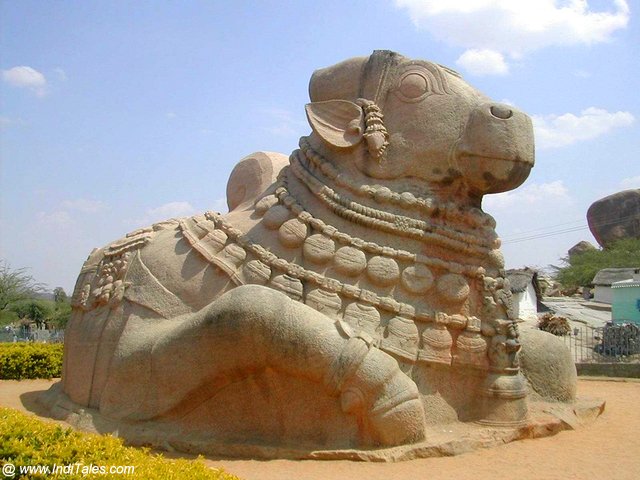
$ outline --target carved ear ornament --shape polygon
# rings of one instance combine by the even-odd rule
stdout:
[[[362,108],[365,114],[365,125],[366,129],[364,133],[364,138],[366,139],[369,152],[373,158],[380,162],[384,159],[384,154],[389,144],[389,135],[383,122],[384,117],[379,107],[372,101],[364,99],[358,99],[357,102]]]
[[[314,132],[330,145],[339,148],[351,148],[361,142],[364,137],[366,141],[368,150],[372,157],[379,162],[384,158],[384,154],[389,143],[389,136],[383,121],[383,115],[380,108],[372,101],[364,99],[358,99],[356,103],[345,100],[333,100],[309,103],[305,107],[307,118]]]

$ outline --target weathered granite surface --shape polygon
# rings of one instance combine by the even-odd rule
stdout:
[[[640,189],[633,189],[619,192],[600,199],[593,203],[587,211],[588,224],[591,232],[600,246],[607,248],[618,240],[628,238],[640,238]]]
[[[63,382],[46,397],[55,415],[75,419],[89,416],[133,441],[170,442],[171,448],[224,451],[229,454],[316,456],[375,459],[401,458],[387,449],[415,445],[441,445],[435,434],[448,424],[452,432],[495,431],[496,426],[512,428],[501,440],[518,438],[533,425],[528,406],[529,392],[536,392],[536,400],[573,402],[576,369],[555,339],[538,334],[527,358],[529,385],[520,370],[518,355],[521,345],[494,220],[481,209],[483,195],[515,189],[526,179],[535,161],[530,117],[515,109],[489,100],[447,67],[385,51],[378,51],[314,72],[306,112],[312,131],[289,157],[263,151],[246,157],[234,168],[227,186],[229,214],[209,212],[189,218],[173,219],[140,230],[91,253],[80,273],[73,297],[74,312],[66,333]],[[411,455],[431,455],[439,449],[409,448]],[[557,374],[544,375],[551,361]]]
[[[585,241],[580,241],[568,250],[568,256],[571,257],[585,253],[591,251],[596,250],[596,247],[589,242]]]

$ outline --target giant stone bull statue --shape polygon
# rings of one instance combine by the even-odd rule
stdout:
[[[173,219],[133,232],[90,255],[80,273],[73,296],[74,311],[66,333],[62,385],[55,392],[58,410],[90,412],[138,440],[190,450],[213,450],[224,445],[239,453],[277,456],[286,451],[361,451],[426,442],[446,424],[520,427],[528,422],[528,396],[568,402],[575,396],[575,370],[568,354],[544,336],[524,376],[518,363],[521,344],[493,218],[481,210],[483,195],[515,189],[525,180],[534,164],[534,143],[530,117],[512,107],[493,102],[466,83],[455,71],[427,61],[413,60],[389,51],[375,51],[371,56],[354,58],[313,73],[306,112],[312,131],[289,157],[264,151],[246,157],[234,168],[227,186],[228,215],[211,212],[189,218]],[[548,374],[539,369],[537,360],[552,367]]]

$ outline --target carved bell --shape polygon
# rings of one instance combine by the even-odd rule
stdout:
[[[290,276],[285,274],[274,277],[271,281],[270,285],[283,293],[294,300],[299,301],[302,299],[303,291],[303,286],[301,281]]]
[[[451,349],[453,344],[453,340],[451,334],[444,324],[438,323],[430,323],[422,333],[422,348],[418,354],[418,360],[435,363],[450,365],[452,360]]]
[[[337,293],[331,292],[319,288],[311,291],[307,294],[305,303],[319,312],[324,314],[331,318],[338,319],[338,313],[342,305],[342,301],[340,297]]]
[[[480,320],[472,316],[468,322],[467,328],[458,335],[456,342],[456,352],[454,358],[454,364],[464,366],[470,366],[476,368],[486,369],[489,365],[489,358],[487,354],[488,347],[486,338],[482,336],[481,329]]]
[[[413,320],[397,316],[390,320],[385,333],[385,337],[381,342],[381,348],[386,351],[393,353],[403,358],[415,361],[418,351],[419,335],[417,327]]]
[[[364,331],[371,334],[375,334],[376,330],[380,324],[380,314],[375,307],[357,302],[354,302],[346,307],[344,315],[344,321],[348,323],[353,329],[355,332]]]

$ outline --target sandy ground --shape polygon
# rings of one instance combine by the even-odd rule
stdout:
[[[581,379],[579,385],[579,396],[605,398],[607,403],[604,414],[595,422],[576,431],[565,431],[553,437],[516,442],[488,450],[482,450],[453,457],[424,459],[395,463],[369,463],[342,461],[296,461],[282,460],[268,461],[213,459],[208,460],[212,466],[220,466],[246,480],[320,480],[343,479],[385,480],[404,479],[453,479],[458,480],[481,479],[546,480],[551,479],[640,480],[640,381],[634,380],[621,381]],[[42,415],[35,401],[37,395],[51,385],[49,381],[36,380],[32,381],[0,381],[0,405],[7,406]]]

